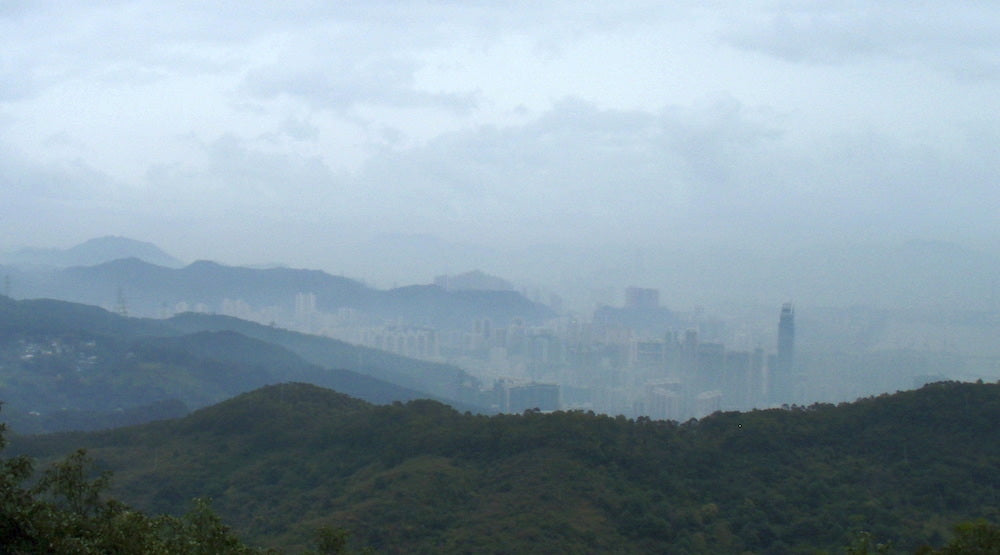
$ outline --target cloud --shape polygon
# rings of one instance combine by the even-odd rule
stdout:
[[[810,237],[935,235],[996,236],[998,223],[987,207],[998,204],[997,93],[1000,11],[985,3],[750,3],[734,9],[730,4],[635,2],[607,5],[561,2],[497,4],[488,2],[213,3],[138,1],[4,4],[0,11],[1,187],[5,203],[80,228],[158,222],[166,236],[183,230],[195,245],[223,237],[250,252],[264,240],[295,245],[292,233],[328,237],[334,234],[427,233],[492,243],[654,243],[663,241],[780,243]],[[120,228],[94,234],[129,234]]]
[[[71,245],[74,239],[78,241],[109,233],[115,226],[115,222],[133,210],[136,198],[131,188],[79,159],[60,163],[37,163],[19,151],[0,144],[0,205],[2,209],[0,220],[0,235],[11,238],[29,239],[32,245]]]
[[[293,139],[302,141],[309,140],[316,140],[319,135],[319,127],[308,122],[287,117],[281,126],[281,133],[282,133]]]
[[[288,61],[280,61],[274,65],[250,71],[244,85],[249,93],[257,98],[269,100],[283,95],[303,100],[314,108],[344,112],[361,105],[382,105],[400,108],[429,107],[465,113],[472,109],[476,102],[475,94],[436,93],[417,90],[414,85],[415,62],[396,59],[382,59],[359,61],[346,60],[335,56],[317,62],[311,67],[293,68]]]
[[[44,164],[33,161],[15,148],[0,144],[0,183],[2,183],[5,200],[28,199],[45,200],[72,203],[103,198],[106,194],[122,189],[123,185],[101,171],[78,159],[62,162]]]
[[[990,140],[969,132],[963,144],[911,144],[893,136],[860,130],[801,143],[799,135],[787,133],[787,123],[779,114],[749,108],[728,97],[692,107],[670,107],[658,113],[600,109],[589,103],[568,98],[529,124],[502,128],[488,126],[440,137],[423,146],[374,158],[358,180],[377,199],[384,223],[394,222],[413,231],[472,237],[487,241],[647,244],[687,240],[739,245],[783,244],[834,237],[907,237],[911,234],[939,235],[957,231],[963,221],[963,237],[999,230],[983,208],[1000,202],[1000,195],[992,184],[1000,166],[988,156]]]
[[[965,79],[995,79],[1000,76],[1000,13],[990,3],[946,2],[927,3],[916,6],[908,2],[859,3],[845,2],[836,4],[781,4],[754,17],[732,20],[730,28],[723,33],[724,40],[739,48],[762,53],[794,63],[821,64],[844,64],[879,58],[917,62]]]
[[[317,212],[329,205],[333,194],[340,188],[343,177],[339,177],[317,156],[299,155],[282,150],[272,151],[231,135],[224,135],[212,141],[201,144],[198,159],[168,164],[153,165],[148,172],[148,194],[159,203],[173,204],[180,210],[187,210],[205,215],[238,215],[242,217],[282,219],[300,217],[312,220],[318,216]]]
[[[754,114],[729,99],[694,109],[673,109],[657,114],[635,111],[607,110],[577,99],[565,99],[536,120],[524,125],[501,128],[488,126],[440,137],[421,147],[375,158],[359,179],[388,203],[398,218],[409,214],[413,222],[440,233],[453,226],[475,229],[483,236],[572,240],[622,240],[640,234],[652,241],[651,235],[671,232],[711,214],[742,186],[732,175],[742,160],[774,137],[774,131]],[[417,207],[427,207],[425,214],[413,209]]]

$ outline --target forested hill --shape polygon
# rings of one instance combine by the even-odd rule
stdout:
[[[297,381],[328,387],[378,404],[432,397],[475,411],[479,383],[456,367],[411,359],[322,337],[292,332],[227,317],[188,314],[165,320],[127,318],[96,307],[52,300],[14,300],[0,295],[0,402],[4,402],[4,418],[19,433],[106,428],[183,415],[191,408],[199,408],[269,384]]]
[[[264,388],[175,420],[98,433],[18,438],[16,449],[40,457],[52,457],[80,446],[88,447],[100,466],[115,471],[115,491],[121,499],[149,512],[182,512],[194,496],[210,496],[223,519],[251,542],[293,551],[307,544],[312,531],[325,525],[351,530],[354,543],[382,552],[489,553],[543,552],[700,553],[842,553],[863,531],[903,552],[946,543],[954,523],[978,519],[1000,523],[1000,384],[939,383],[916,390],[834,406],[719,414],[682,424],[571,412],[489,416],[464,414],[430,400],[376,407],[315,386],[292,384]]]

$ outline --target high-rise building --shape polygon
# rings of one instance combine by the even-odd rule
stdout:
[[[722,393],[716,389],[711,391],[705,391],[697,395],[695,400],[696,418],[702,418],[721,410],[722,406]]]
[[[791,303],[785,303],[782,307],[779,319],[778,331],[777,352],[769,378],[771,389],[771,402],[787,403],[792,401],[792,392],[794,368],[794,341],[795,337],[794,314],[794,309]]]
[[[301,292],[296,294],[295,299],[295,318],[301,322],[308,322],[311,317],[317,312],[317,299],[315,294],[310,292],[306,293]]]
[[[751,372],[750,379],[747,385],[748,393],[747,401],[749,406],[758,406],[762,402],[766,402],[767,398],[765,366],[764,348],[758,347],[754,349],[751,360]]]
[[[553,411],[559,409],[559,386],[555,384],[530,382],[531,383],[516,383],[510,380],[502,379],[495,384],[494,389],[499,395],[499,407],[502,412],[515,413],[520,413],[526,410],[537,409],[543,411]]]
[[[794,310],[791,303],[785,303],[782,308],[779,320],[778,339],[777,354],[778,352],[778,364],[790,370],[793,366],[794,360],[794,341],[795,335]]]
[[[655,309],[659,308],[659,290],[655,289],[635,287],[627,287],[626,292],[625,309]]]
[[[725,371],[725,346],[721,343],[712,343],[705,342],[697,344],[695,361],[696,367],[695,385],[701,390],[721,390]]]
[[[721,384],[726,409],[744,409],[751,406],[750,396],[751,366],[751,353],[747,351],[725,351],[725,369]]]

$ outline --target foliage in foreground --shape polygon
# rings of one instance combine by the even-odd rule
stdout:
[[[86,444],[100,466],[116,469],[116,495],[151,513],[181,514],[191,497],[211,495],[221,515],[241,536],[257,544],[291,551],[305,549],[317,528],[350,528],[354,540],[383,552],[434,553],[608,552],[731,553],[998,553],[996,521],[1000,520],[1000,444],[996,440],[996,422],[1000,420],[1000,384],[951,384],[842,405],[722,414],[682,424],[569,412],[488,417],[461,413],[429,400],[377,407],[313,386],[290,384],[262,389],[179,420],[99,433],[18,438],[14,448],[49,458]],[[320,547],[341,549],[350,542],[334,531],[321,537]],[[951,523],[968,521],[955,531]]]
[[[196,554],[238,554],[259,552],[242,543],[222,522],[204,499],[196,499],[193,508],[182,516],[148,516],[104,495],[109,479],[108,472],[90,478],[91,463],[83,450],[78,450],[61,461],[50,466],[34,484],[29,484],[34,474],[32,461],[24,455],[0,460],[0,535],[3,553],[134,553],[157,554],[187,553]],[[0,450],[7,444],[2,435],[4,426],[0,424]]]

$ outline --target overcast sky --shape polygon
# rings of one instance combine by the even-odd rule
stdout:
[[[210,258],[235,264],[275,261],[339,272],[333,253],[345,244],[387,234],[416,234],[497,248],[583,244],[791,248],[812,243],[940,239],[982,249],[1000,239],[1000,4],[992,1],[670,2],[355,2],[0,1],[0,248],[71,245],[111,233],[153,242],[184,260]]]

